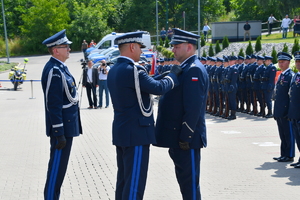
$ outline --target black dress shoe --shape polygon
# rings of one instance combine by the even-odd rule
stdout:
[[[279,162],[293,162],[294,160],[294,158],[292,157],[281,157],[283,158],[276,160]]]
[[[236,116],[234,115],[231,115],[225,119],[231,120],[235,120],[236,118]]]
[[[273,115],[271,113],[270,115],[266,115],[265,118],[273,118]]]
[[[289,165],[291,166],[295,166],[299,164],[300,164],[300,162],[296,162],[298,163],[293,163]]]
[[[258,112],[256,116],[261,117],[263,115],[260,111],[259,114]]]
[[[295,168],[300,168],[300,163],[298,163],[298,164],[293,167]]]
[[[284,157],[282,156],[278,157],[273,157],[274,160],[278,160]]]

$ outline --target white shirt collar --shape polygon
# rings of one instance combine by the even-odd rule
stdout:
[[[52,58],[53,58],[62,64],[64,65],[62,66],[66,66],[65,63],[52,56]]]
[[[125,56],[119,56],[119,58],[124,58],[129,60],[133,63],[136,63],[133,61],[134,60],[130,58]]]

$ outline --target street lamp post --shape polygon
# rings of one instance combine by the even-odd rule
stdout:
[[[168,0],[166,0],[166,29],[167,31],[169,26],[168,21]]]
[[[200,0],[198,0],[198,34],[200,37]],[[201,47],[200,43],[201,39],[199,39],[198,42],[198,57],[200,57],[200,53]]]
[[[7,60],[7,63],[10,63],[9,58],[9,52],[8,41],[7,36],[6,25],[5,16],[4,9],[4,5],[3,0],[1,0],[2,7],[3,21],[4,30],[6,45]]]
[[[158,33],[159,35],[158,30],[158,0],[156,0],[156,43],[157,47],[159,44],[159,40]]]

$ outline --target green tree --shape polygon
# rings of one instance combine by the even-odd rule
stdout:
[[[215,48],[215,52],[217,55],[220,51],[221,53],[220,43],[219,45],[219,40],[217,40]]]
[[[229,41],[227,36],[224,36],[222,42],[222,46],[223,50],[229,46]]]
[[[258,38],[257,36],[255,47],[255,51],[258,52],[261,50],[262,50],[261,37],[260,35]]]
[[[277,53],[275,49],[275,46],[273,46],[271,56],[273,57],[272,62],[274,64],[276,64],[278,62],[277,59]]]
[[[28,9],[32,6],[32,4],[31,0],[6,0],[2,2],[4,2],[5,14],[7,33],[7,34],[9,38],[20,37],[22,34],[20,26],[22,26],[24,23],[22,19],[22,15],[28,13]],[[1,35],[4,39],[4,31],[3,22],[2,11],[1,9],[0,26],[0,37]],[[0,3],[0,10],[2,6],[0,1]]]
[[[121,12],[120,13],[118,17],[120,18],[119,21],[121,22],[117,28],[118,33],[119,32],[124,32],[141,30],[145,31],[154,32],[155,28],[155,17],[153,16],[156,16],[155,9],[155,1],[141,0],[119,0],[119,4],[121,7],[117,10]],[[147,12],[143,12],[141,11],[145,11],[145,5],[147,5]],[[102,4],[106,4],[104,0]],[[143,13],[141,18],[141,12]],[[160,12],[162,12],[161,9]]]
[[[253,48],[250,40],[249,43],[246,49],[246,55],[250,55],[253,54],[254,50],[253,52]]]
[[[61,0],[50,0],[52,1],[44,0],[32,0],[33,6],[28,9],[28,13],[21,16],[25,24],[21,26],[22,33],[26,39],[24,44],[29,52],[46,52],[46,48],[40,43],[45,39],[52,35],[61,30],[69,28],[69,12],[65,3]]]
[[[244,48],[241,48],[238,55],[239,56],[245,57],[245,55],[243,49]]]
[[[285,42],[284,45],[282,52],[284,52],[288,53],[288,47]]]
[[[207,57],[206,51],[203,49],[203,52],[202,57]]]
[[[209,50],[209,54],[210,58],[212,56],[214,56],[214,52],[212,44],[210,44]]]
[[[292,49],[292,54],[293,54],[297,51],[299,51],[299,42],[298,38],[295,38],[294,43]]]
[[[80,3],[74,2],[73,6],[74,8],[73,14],[76,14],[77,18],[73,19],[70,25],[70,33],[71,37],[70,37],[73,43],[73,47],[78,49],[80,46],[83,39],[85,39],[88,41],[95,40],[96,42],[100,41],[101,38],[111,32],[111,30],[107,25],[107,18],[105,18],[104,14],[105,13],[101,11],[106,9],[101,6],[101,4],[93,4],[94,0],[92,0],[88,5],[87,7],[84,3]]]
[[[160,40],[160,46],[164,46],[164,40],[163,42],[162,38],[158,39]]]
[[[167,37],[166,36],[165,43],[165,48],[169,48],[170,44],[169,46],[169,41]]]

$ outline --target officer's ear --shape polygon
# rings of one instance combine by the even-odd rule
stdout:
[[[135,43],[130,43],[130,51],[133,52],[135,48]]]

